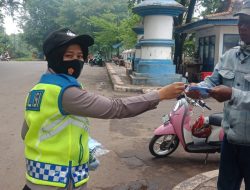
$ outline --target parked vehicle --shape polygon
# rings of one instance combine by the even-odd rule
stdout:
[[[96,65],[99,66],[104,66],[105,64],[105,63],[102,58],[100,54],[97,54],[97,55],[93,57],[93,58],[89,60],[89,64],[92,66]]]
[[[0,60],[3,61],[9,61],[11,58],[8,53],[9,52],[5,52],[5,53],[0,55]]]
[[[121,66],[125,66],[125,62],[123,58],[121,57],[123,56],[114,56],[112,59],[112,60],[116,65]]]
[[[149,149],[152,155],[158,158],[162,158],[167,156],[173,153],[177,148],[180,142],[186,152],[193,153],[206,153],[205,164],[209,153],[213,153],[220,152],[221,143],[223,139],[224,133],[223,129],[221,126],[222,117],[222,113],[213,114],[206,117],[203,116],[204,108],[211,110],[202,100],[194,100],[188,97],[184,94],[179,97],[175,105],[169,115],[165,115],[162,120],[164,120],[162,125],[155,129],[154,134],[149,144]],[[201,113],[196,120],[192,122],[194,115],[194,108],[198,108],[197,110],[201,109]]]

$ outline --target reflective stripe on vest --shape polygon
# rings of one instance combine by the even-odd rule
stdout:
[[[60,132],[66,127],[71,124],[75,126],[83,129],[87,132],[89,132],[89,122],[87,118],[80,117],[76,116],[70,116],[70,117],[66,119],[66,115],[65,117],[61,117],[51,123],[47,124],[53,117],[45,121],[45,123],[43,124],[39,133],[40,133],[39,137],[41,142],[42,141],[45,140],[56,135]],[[53,116],[56,117],[58,117],[58,115]],[[63,122],[64,118],[66,120]],[[64,123],[61,123],[62,122]]]
[[[80,166],[71,167],[65,166],[56,165],[52,164],[44,163],[26,159],[26,166],[28,175],[36,179],[53,182],[57,182],[65,184],[67,184],[68,178],[72,179],[74,183],[77,183],[87,178],[88,178],[88,168],[87,164],[84,164]]]

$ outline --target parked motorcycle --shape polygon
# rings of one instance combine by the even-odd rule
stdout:
[[[204,108],[211,110],[204,101],[200,100],[194,100],[184,95],[179,96],[176,103],[169,115],[165,115],[163,118],[163,125],[162,125],[155,129],[154,134],[149,144],[149,149],[152,155],[158,158],[162,158],[167,156],[173,153],[177,148],[180,142],[184,149],[186,151],[190,153],[206,153],[205,164],[209,153],[213,153],[220,152],[220,147],[223,139],[224,133],[223,129],[221,126],[222,117],[222,113],[218,113],[214,114],[204,117]],[[202,109],[197,119],[193,123],[192,121],[195,114],[193,112],[194,108]]]
[[[89,60],[89,62],[90,66],[94,66],[95,65],[100,66],[104,66],[105,64],[101,57],[101,55],[97,55],[96,57]]]
[[[11,58],[9,56],[1,55],[0,58],[1,61],[10,61]]]

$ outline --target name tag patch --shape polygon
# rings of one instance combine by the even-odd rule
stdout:
[[[30,92],[28,97],[26,106],[26,110],[39,111],[40,111],[40,107],[42,99],[44,92],[44,90],[34,90]]]

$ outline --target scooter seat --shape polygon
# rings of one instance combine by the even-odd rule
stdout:
[[[223,113],[215,113],[210,115],[209,116],[209,124],[212,125],[217,126],[221,126],[221,124],[223,117]]]

